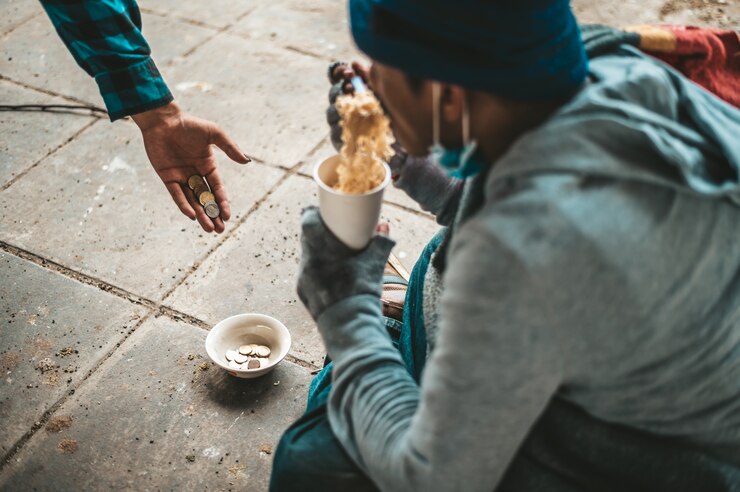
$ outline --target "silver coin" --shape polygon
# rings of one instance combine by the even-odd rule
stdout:
[[[212,219],[219,217],[220,213],[220,211],[218,205],[213,201],[208,201],[210,202],[206,202],[204,206],[207,216],[211,218]]]
[[[234,361],[239,364],[241,364],[245,363],[249,359],[247,356],[240,353],[235,356]]]
[[[255,352],[258,357],[265,358],[269,356],[271,352],[270,348],[266,346],[260,345],[262,346],[258,346]]]
[[[225,354],[225,357],[227,361],[232,361],[235,357],[237,355],[237,351],[233,350],[227,350]]]
[[[252,355],[253,351],[253,347],[251,345],[245,344],[246,345],[241,345],[238,350],[239,353],[245,355]]]

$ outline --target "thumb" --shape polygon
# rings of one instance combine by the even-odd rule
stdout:
[[[213,124],[210,134],[210,143],[221,149],[229,158],[238,163],[245,164],[251,161],[241,150],[237,144],[217,125]]]

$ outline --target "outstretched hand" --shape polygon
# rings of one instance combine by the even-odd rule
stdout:
[[[221,233],[225,230],[224,221],[229,220],[231,213],[228,197],[217,167],[216,158],[210,145],[216,145],[234,161],[244,165],[251,161],[227,134],[213,122],[195,117],[181,111],[174,102],[165,106],[132,116],[141,131],[147,155],[155,171],[163,182],[181,212],[192,220],[197,219],[204,231]],[[208,183],[220,209],[220,216],[214,219],[209,218],[189,188],[187,182],[189,177],[196,174],[203,176]]]

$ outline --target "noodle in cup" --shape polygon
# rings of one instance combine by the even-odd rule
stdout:
[[[337,179],[337,168],[341,162],[341,155],[335,155],[315,165],[313,176],[318,186],[319,206],[321,216],[328,229],[341,241],[350,248],[357,250],[363,249],[374,235],[379,220],[384,191],[391,180],[391,171],[387,164],[381,163],[385,172],[385,177],[378,186],[362,194],[347,194],[334,189]]]

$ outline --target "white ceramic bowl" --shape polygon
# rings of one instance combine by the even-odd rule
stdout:
[[[276,319],[266,315],[254,313],[247,313],[232,316],[221,321],[212,328],[206,338],[205,344],[207,353],[213,362],[232,375],[241,378],[254,378],[262,376],[270,372],[287,355],[291,345],[291,336],[285,325]],[[243,370],[231,368],[224,356],[227,350],[238,349],[239,345],[256,344],[269,346],[271,350],[267,366],[257,369]]]

